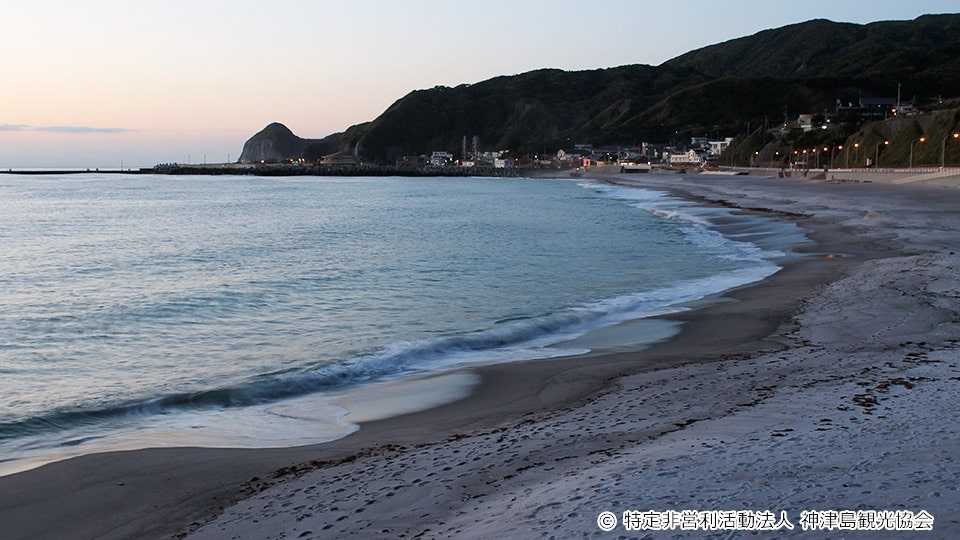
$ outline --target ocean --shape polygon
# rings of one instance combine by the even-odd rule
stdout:
[[[801,235],[794,225],[696,205],[661,192],[566,180],[526,179],[193,177],[93,174],[68,176],[0,176],[0,463],[7,472],[54,459],[100,450],[152,446],[285,446],[330,440],[355,430],[360,401],[398,381],[415,381],[424,406],[461,396],[476,381],[449,373],[452,368],[471,364],[547,358],[588,352],[582,337],[625,322],[684,309],[691,301],[771,276]],[[395,400],[372,406],[383,416],[405,409]],[[721,234],[717,223],[741,222],[736,234]]]

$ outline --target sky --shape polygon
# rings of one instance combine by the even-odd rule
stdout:
[[[677,0],[665,1],[619,0],[527,0],[468,2],[464,0],[354,0],[108,1],[0,0],[0,168],[145,166],[161,162],[220,162],[237,159],[244,140],[270,122],[281,121],[302,137],[320,137],[373,118],[410,90],[464,83],[541,68],[586,69],[638,63],[655,65],[690,50],[770,28],[816,18],[862,23],[960,11],[958,0],[807,0],[799,3],[776,0]]]

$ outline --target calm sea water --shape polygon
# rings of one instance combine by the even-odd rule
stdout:
[[[681,303],[771,275],[777,268],[762,242],[724,237],[706,226],[720,210],[701,209],[657,192],[581,184],[566,180],[261,178],[87,175],[59,177],[0,176],[0,461],[47,448],[78,446],[122,432],[135,432],[178,418],[191,418],[184,424],[199,430],[212,423],[195,420],[197,415],[260,410],[296,397],[317,396],[382,380],[467,363],[543,357],[568,353],[561,343],[597,328],[674,309]]]

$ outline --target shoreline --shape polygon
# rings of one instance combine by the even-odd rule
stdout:
[[[189,448],[155,449],[88,455],[0,479],[0,517],[8,524],[13,538],[59,537],[48,529],[76,531],[77,536],[163,538],[182,529],[195,529],[231,503],[254,495],[284,480],[347,466],[359,459],[391,460],[423,448],[500,433],[575,411],[615,391],[625,377],[745,358],[786,348],[784,337],[794,311],[815,290],[842,277],[873,256],[889,256],[893,249],[871,254],[871,248],[855,242],[856,236],[830,220],[804,219],[813,252],[850,255],[830,258],[808,257],[786,263],[781,271],[764,280],[720,294],[729,301],[713,303],[696,310],[656,318],[683,322],[679,335],[641,351],[495,365],[469,369],[482,377],[479,386],[465,399],[433,409],[363,424],[360,431],[343,439],[312,447],[257,450],[232,450]],[[62,492],[64,485],[81,486],[82,497]],[[40,525],[31,518],[41,512],[51,518]],[[711,201],[702,194],[685,193],[689,197]],[[660,427],[664,433],[677,430],[676,426]],[[103,508],[111,508],[111,516],[103,515]],[[58,515],[50,515],[50,508],[58,508]]]

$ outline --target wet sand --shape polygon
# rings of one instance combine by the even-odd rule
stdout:
[[[798,221],[817,242],[812,255],[792,263],[768,280],[724,294],[730,300],[662,318],[683,323],[676,337],[641,351],[487,366],[471,370],[482,378],[474,393],[465,399],[430,410],[362,424],[360,431],[334,442],[310,447],[258,450],[175,448],[88,455],[0,479],[0,518],[8,538],[167,538],[188,533],[197,538],[341,538],[346,536],[521,537],[595,533],[597,511],[701,503],[706,510],[753,492],[755,507],[779,504],[798,486],[826,500],[850,475],[824,469],[824,485],[813,486],[799,475],[759,487],[736,467],[780,460],[790,455],[809,465],[828,458],[856,464],[868,450],[907,455],[906,442],[877,411],[889,390],[904,388],[894,380],[922,377],[943,385],[945,373],[907,374],[921,358],[948,358],[921,364],[927,370],[951,370],[957,332],[957,257],[960,197],[946,192],[865,185],[836,185],[747,177],[695,178],[653,177],[612,181],[637,182],[722,204],[736,205]],[[782,444],[821,427],[808,425],[813,417],[842,407],[843,417],[831,418],[834,439],[829,448],[795,441],[796,454]],[[853,431],[866,422],[890,442],[856,451]],[[708,490],[678,465],[716,469]],[[959,507],[956,492],[943,487],[937,500]],[[843,384],[874,391],[854,400]],[[938,476],[946,486],[957,470],[936,460],[947,470]],[[879,502],[894,506],[904,502],[890,495]]]

